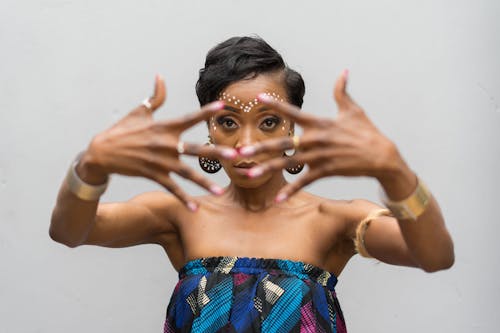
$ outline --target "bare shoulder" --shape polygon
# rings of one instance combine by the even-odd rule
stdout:
[[[381,209],[385,209],[385,207],[379,205],[371,201],[364,199],[354,199],[346,202],[342,210],[342,213],[348,226],[348,237],[351,238],[355,236],[355,231],[360,222],[368,216],[372,212]]]
[[[317,197],[322,199],[320,206],[320,210],[327,216],[333,218],[340,223],[344,224],[346,234],[350,239],[352,236],[352,230],[354,230],[360,221],[361,221],[371,212],[378,209],[385,208],[369,200],[363,199],[337,200]]]
[[[159,222],[159,224],[169,231],[173,227],[175,228],[178,220],[177,215],[179,211],[179,208],[183,208],[182,204],[174,195],[159,191],[155,191],[151,192],[146,192],[138,195],[132,198],[128,201],[129,203],[139,205],[147,209],[152,216]]]
[[[315,216],[315,224],[321,223],[324,231],[328,233],[332,232],[337,236],[341,237],[348,231],[348,219],[351,201],[347,200],[342,200],[332,199],[320,196],[303,191],[301,191],[301,197],[303,201],[309,203],[310,210],[316,212],[311,216]]]
[[[357,220],[364,217],[371,211],[375,209],[379,209],[383,207],[371,201],[364,199],[338,200],[326,199],[325,200],[322,206],[326,211],[343,216],[349,219]]]

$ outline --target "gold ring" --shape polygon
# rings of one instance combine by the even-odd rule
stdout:
[[[294,135],[292,138],[293,145],[293,149],[297,150],[299,147],[300,141],[300,137],[298,135]]]
[[[179,155],[183,154],[185,151],[185,145],[183,141],[178,141],[177,146],[177,151]]]

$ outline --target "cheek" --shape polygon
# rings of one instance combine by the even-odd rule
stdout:
[[[275,133],[279,135],[280,136],[288,136],[292,128],[291,123],[288,119],[283,119],[277,126]]]
[[[212,141],[212,143],[221,145],[232,146],[234,141],[236,140],[236,136],[235,135],[231,135],[224,131],[219,124],[215,123],[216,124],[210,124],[209,131],[209,135]]]
[[[288,133],[290,129],[290,121],[287,119],[285,119],[281,122],[279,130],[282,132]]]
[[[210,134],[211,134],[215,133],[218,127],[218,125],[214,118],[211,118],[208,123],[208,127]]]
[[[208,133],[213,143],[217,142],[217,138],[220,134],[220,127],[214,119],[212,117],[208,123]]]

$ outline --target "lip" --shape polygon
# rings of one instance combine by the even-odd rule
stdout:
[[[257,165],[257,163],[253,161],[242,161],[234,165],[234,167],[244,169],[249,169]]]

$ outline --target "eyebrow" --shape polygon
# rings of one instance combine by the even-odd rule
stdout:
[[[239,109],[228,105],[225,105],[224,108],[225,109],[232,112],[239,113]],[[270,110],[270,108],[266,106],[262,106],[259,110],[258,108],[258,112],[263,112],[269,110]]]
[[[226,110],[237,113],[238,111],[238,109],[236,108],[230,107],[232,106],[225,105],[224,108]]]

